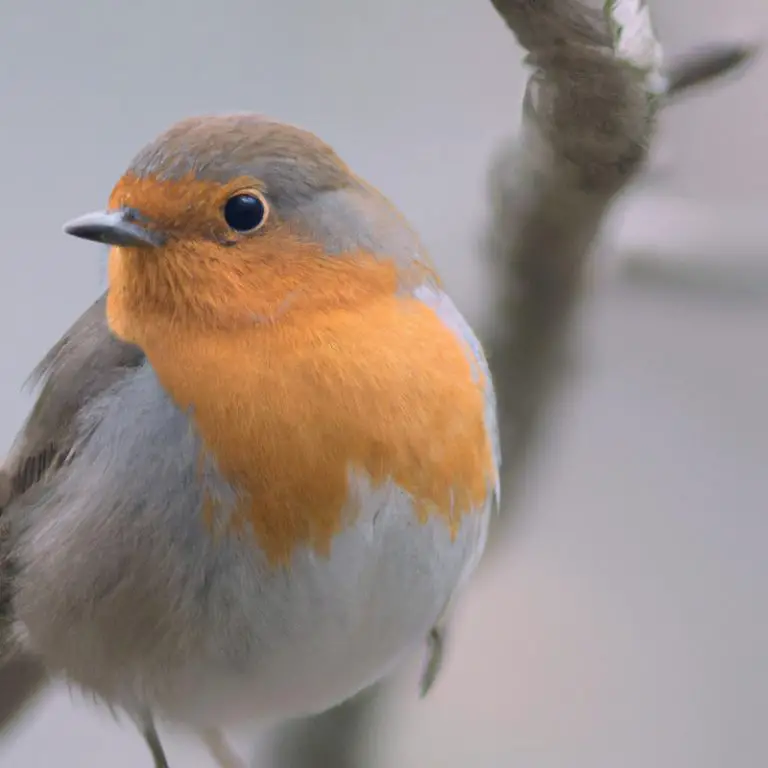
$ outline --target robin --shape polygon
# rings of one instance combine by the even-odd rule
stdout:
[[[329,709],[384,677],[420,642],[430,645],[421,687],[426,694],[439,669],[445,627],[457,595],[483,553],[490,513],[498,501],[499,454],[493,385],[480,343],[443,288],[419,238],[389,200],[351,171],[329,146],[310,133],[256,114],[191,118],[176,124],[139,152],[113,190],[106,210],[77,218],[64,227],[69,235],[108,244],[108,291],[81,316],[38,366],[39,397],[6,462],[0,592],[9,644],[136,721],[158,766],[168,765],[154,724],[160,717],[188,727],[200,736],[220,765],[239,765],[223,734],[231,724],[276,722]]]

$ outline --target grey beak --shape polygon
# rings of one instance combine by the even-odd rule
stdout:
[[[160,235],[148,230],[136,223],[135,216],[128,211],[119,210],[89,213],[70,221],[64,225],[64,232],[76,237],[117,246],[142,247],[156,247],[162,245],[163,239]]]

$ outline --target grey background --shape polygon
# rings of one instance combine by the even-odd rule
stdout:
[[[768,764],[765,712],[768,708],[768,622],[766,618],[768,457],[768,307],[765,302],[727,300],[631,288],[617,279],[597,283],[579,332],[577,369],[524,498],[525,518],[504,554],[478,577],[460,613],[451,659],[438,687],[426,702],[416,700],[416,664],[405,672],[376,742],[377,765],[559,768],[760,766]],[[205,3],[156,0],[91,3],[0,0],[0,146],[0,441],[7,447],[30,404],[20,385],[39,357],[100,289],[100,250],[60,234],[65,219],[101,206],[135,150],[169,123],[190,113],[252,109],[303,124],[330,141],[356,170],[387,192],[419,227],[462,306],[480,323],[485,284],[474,241],[482,218],[486,159],[496,139],[515,129],[524,78],[518,50],[488,2],[472,0],[366,2],[361,0]],[[768,248],[768,224],[761,221],[768,197],[768,67],[764,59],[733,84],[691,99],[664,116],[658,148],[673,168],[664,176],[665,191],[702,201],[725,267],[737,258],[723,216],[746,205],[756,212],[748,245],[756,253]],[[146,750],[131,727],[61,687],[53,691],[0,748],[2,768],[148,766]],[[669,53],[728,32],[757,32],[768,20],[766,0],[677,0],[657,5],[657,21]],[[169,749],[173,765],[210,765],[195,742],[173,735]],[[656,231],[662,249],[669,217],[639,227]],[[620,242],[601,257],[617,259]]]

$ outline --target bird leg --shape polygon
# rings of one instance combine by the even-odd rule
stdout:
[[[165,752],[153,721],[150,719],[143,725],[143,735],[146,743],[152,755],[154,762],[154,768],[170,768]]]

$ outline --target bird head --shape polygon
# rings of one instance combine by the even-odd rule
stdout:
[[[420,241],[405,219],[382,194],[354,174],[328,145],[309,132],[253,113],[189,118],[172,126],[138,153],[112,191],[106,210],[79,217],[64,226],[67,234],[110,244],[109,269],[108,320],[115,335],[138,344],[150,329],[181,323],[211,328],[279,323],[358,304],[435,278]]]

